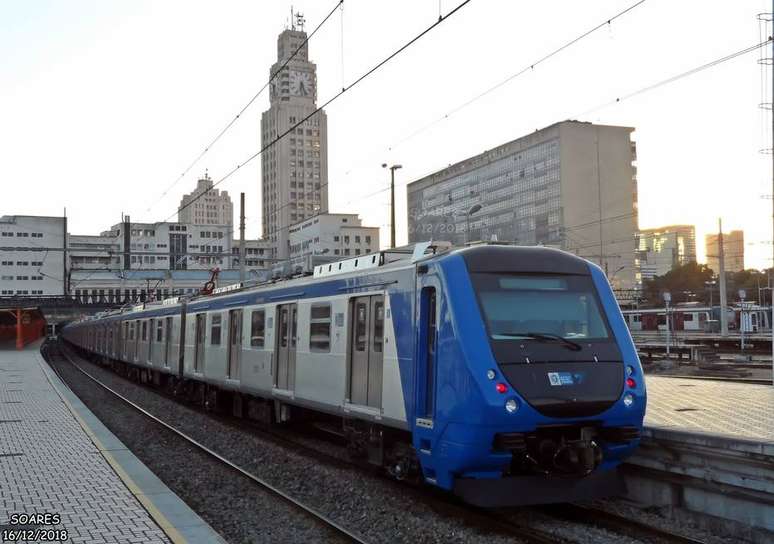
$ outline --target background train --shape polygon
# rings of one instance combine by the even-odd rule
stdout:
[[[174,298],[101,315],[65,327],[63,338],[99,361],[188,398],[269,424],[308,418],[337,423],[353,455],[387,468],[396,478],[415,476],[482,506],[573,501],[617,493],[621,488],[616,466],[638,446],[646,404],[643,373],[623,317],[601,269],[587,261],[559,250],[486,244],[453,250],[424,243],[407,252],[387,251],[316,267],[313,275],[247,287],[223,288],[208,296]]]
[[[720,306],[709,307],[691,303],[671,307],[669,311],[671,331],[718,332],[720,327]],[[726,312],[729,330],[739,330],[743,327],[745,333],[752,333],[761,331],[770,330],[769,317],[770,309],[755,305],[751,305],[743,310],[739,307],[727,307]],[[626,310],[622,312],[630,331],[666,331],[666,308],[657,308]]]

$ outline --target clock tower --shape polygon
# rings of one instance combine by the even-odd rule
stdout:
[[[263,152],[261,165],[262,215],[263,238],[271,242],[277,259],[286,259],[289,255],[289,230],[292,225],[314,215],[328,212],[327,170],[327,119],[324,111],[319,111]],[[307,36],[303,29],[303,18],[297,14],[291,27],[280,34],[277,43],[277,62],[271,67],[270,75],[275,75],[270,86],[270,108],[263,113],[261,123],[261,143],[264,148],[316,110],[317,86],[316,65],[308,60],[308,44],[303,44]]]

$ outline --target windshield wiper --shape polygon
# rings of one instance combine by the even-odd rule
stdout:
[[[516,337],[523,337],[533,339],[544,342],[561,342],[569,349],[576,351],[582,350],[582,346],[578,343],[553,333],[515,332],[508,332],[502,333],[496,333],[503,336]]]

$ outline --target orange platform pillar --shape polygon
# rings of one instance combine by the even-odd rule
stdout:
[[[21,308],[16,308],[16,350],[22,350],[24,345],[22,333],[22,327],[21,312],[22,312]]]

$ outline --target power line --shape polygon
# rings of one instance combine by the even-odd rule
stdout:
[[[640,0],[635,3],[567,42],[535,61],[525,66],[521,69],[475,96],[471,98],[452,109],[442,116],[436,119],[388,147],[388,151],[390,151],[440,122],[447,119],[458,112],[524,74],[533,71],[536,67],[599,30],[609,25],[615,20],[621,17],[643,4],[646,0]]]
[[[647,0],[640,0],[627,8],[606,19],[591,29],[586,31],[555,49],[494,86],[480,93],[452,110],[442,117],[421,128],[388,149],[389,150],[412,138],[438,122],[445,119],[461,110],[523,74],[534,69],[537,66],[542,63],[602,28],[610,25],[612,21],[616,20],[646,1]],[[444,17],[439,14],[439,18],[437,22],[426,30],[416,38],[407,44],[404,48],[420,37],[425,33],[454,13],[467,2],[464,2]],[[258,153],[259,154],[305,121],[305,119],[300,122],[278,137],[272,142]],[[263,237],[267,238],[289,228],[294,223],[277,228],[273,232],[263,233]],[[360,199],[368,198],[389,190],[389,186],[387,188],[370,193]],[[289,206],[292,202],[288,202],[271,212],[275,213]],[[320,185],[320,190],[329,185],[329,181]],[[256,157],[252,156],[244,163],[240,166],[242,166]],[[236,169],[229,172],[226,177],[230,176]],[[342,93],[346,88],[344,86]]]
[[[573,118],[580,117],[612,105],[617,104],[626,100],[695,74],[761,48],[772,42],[772,36],[764,41],[719,58],[668,78],[634,91],[588,110]]]
[[[343,6],[343,0],[339,0],[336,5],[284,62],[270,77],[268,81],[262,86],[234,117],[197,156],[174,182],[164,190],[157,200],[145,210],[148,211],[159,201],[168,194],[171,189],[184,178],[187,174],[201,159],[240,118],[243,114],[282,71],[297,54],[329,19],[339,6]]]
[[[211,188],[201,193],[182,206],[173,214],[166,219],[167,221],[178,213],[182,211],[222,183],[244,166],[251,162],[267,150],[308,120],[319,113],[326,107],[367,78],[447,19],[468,4],[472,0],[465,0],[459,4],[444,17],[439,17],[438,21],[429,26],[385,58],[364,73],[348,86],[343,87],[341,91],[337,93],[323,104],[297,122],[249,157],[243,162],[239,164],[214,183]],[[275,234],[282,229],[277,229],[276,231],[268,234],[269,235]],[[287,204],[279,208],[283,209]],[[264,237],[268,237],[265,232]]]

